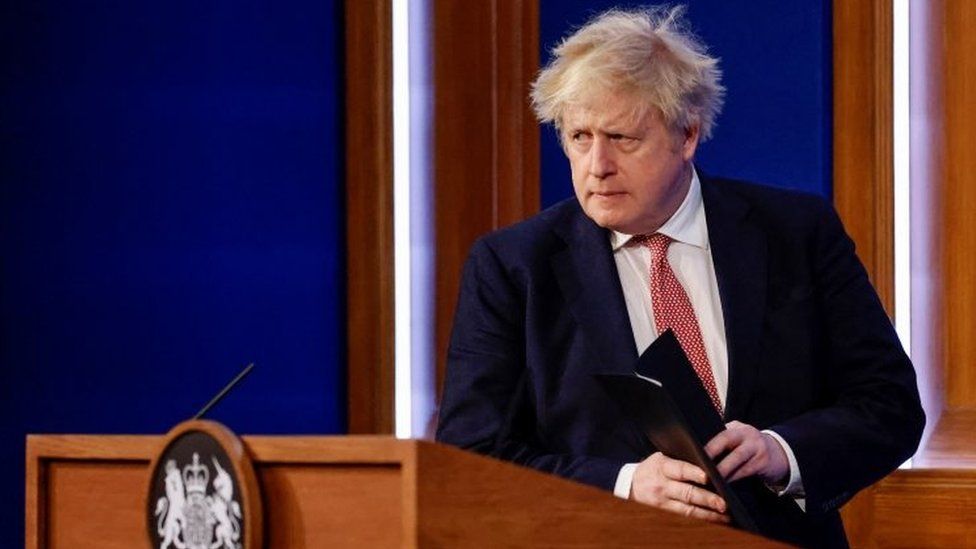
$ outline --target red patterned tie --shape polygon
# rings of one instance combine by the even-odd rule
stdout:
[[[722,408],[711,367],[706,353],[699,325],[687,294],[672,270],[667,259],[667,251],[672,239],[665,235],[657,233],[649,236],[639,238],[638,242],[650,249],[651,254],[650,283],[654,319],[659,334],[670,328],[675,334],[718,412],[722,415]]]

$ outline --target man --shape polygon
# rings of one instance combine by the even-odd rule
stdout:
[[[476,241],[465,268],[451,342],[437,439],[610,490],[623,497],[706,520],[728,522],[724,500],[704,488],[705,475],[698,467],[650,451],[594,378],[596,372],[631,372],[638,357],[666,327],[673,330],[727,428],[705,446],[729,481],[758,476],[781,507],[801,517],[781,531],[767,533],[796,543],[819,546],[846,546],[837,508],[861,489],[883,477],[914,453],[924,422],[913,371],[833,209],[816,197],[705,176],[692,163],[699,140],[709,138],[724,95],[717,62],[681,23],[682,9],[603,13],[562,42],[533,86],[532,102],[541,121],[555,124],[571,166],[575,196],[526,221]]]

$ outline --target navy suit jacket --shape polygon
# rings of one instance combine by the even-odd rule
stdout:
[[[836,509],[856,493],[898,467],[917,447],[924,421],[913,370],[833,208],[822,199],[805,194],[701,176],[702,191],[710,244],[724,317],[729,358],[729,380],[725,421],[738,420],[782,435],[796,455],[806,494],[808,531],[790,541],[813,545],[844,545],[844,537]],[[592,377],[597,372],[630,373],[638,356],[606,230],[589,219],[572,198],[518,224],[487,235],[475,242],[465,266],[449,351],[437,436],[441,441],[610,490],[622,465],[644,459],[653,449]]]

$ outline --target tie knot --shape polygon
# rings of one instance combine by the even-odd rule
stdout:
[[[669,236],[659,233],[655,233],[648,235],[639,235],[634,237],[635,242],[648,248],[651,252],[653,257],[662,257],[666,252],[672,240]]]

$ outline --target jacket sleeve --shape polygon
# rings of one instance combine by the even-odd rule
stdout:
[[[550,452],[538,433],[534,411],[531,373],[526,364],[524,274],[517,268],[504,266],[495,251],[482,239],[473,246],[465,265],[447,358],[445,379],[436,438],[442,442],[612,491],[617,475],[625,462],[597,457]]]
[[[785,438],[795,453],[805,488],[807,511],[827,512],[837,508],[861,489],[879,480],[909,458],[917,447],[925,421],[918,394],[915,373],[873,288],[835,211],[828,204],[823,204],[814,245],[816,302],[821,320],[823,365],[826,393],[822,406],[769,428]]]

